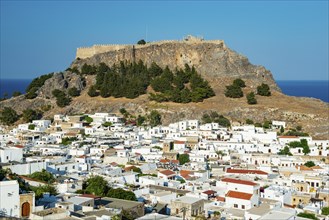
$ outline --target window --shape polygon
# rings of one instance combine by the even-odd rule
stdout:
[[[234,208],[238,208],[238,204],[234,204]]]
[[[241,209],[245,209],[245,205],[240,206],[243,208]]]
[[[293,200],[294,201],[296,201],[295,197]]]

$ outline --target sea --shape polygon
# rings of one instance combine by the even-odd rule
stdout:
[[[325,102],[329,102],[329,81],[320,81],[310,80],[306,81],[290,80],[289,81],[283,80],[276,81],[278,85],[281,89],[283,93],[291,96],[304,97],[310,97],[320,99]],[[7,93],[7,98],[10,98],[12,96],[13,92],[18,91],[25,94],[25,90],[32,80],[33,79],[0,79],[0,97],[3,98]]]

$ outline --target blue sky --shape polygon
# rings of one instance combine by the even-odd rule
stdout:
[[[65,70],[75,57],[76,48],[96,44],[135,43],[140,39],[145,38],[147,29],[147,41],[153,41],[167,39],[179,39],[188,34],[201,35],[206,39],[223,39],[230,48],[242,54],[246,55],[253,64],[262,65],[271,71],[277,80],[328,80],[328,1],[189,1],[94,1],[1,1],[1,64],[0,68],[1,78],[31,78],[51,72]]]

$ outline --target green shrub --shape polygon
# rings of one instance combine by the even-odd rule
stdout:
[[[12,95],[14,97],[20,96],[22,93],[19,91],[14,91]]]
[[[233,82],[233,85],[243,88],[244,87],[246,87],[245,83],[242,79],[238,78],[239,79],[235,79]]]
[[[239,98],[243,97],[243,92],[241,88],[241,87],[234,85],[228,85],[230,86],[226,86],[225,96],[231,98]]]
[[[5,107],[0,113],[0,122],[6,125],[13,125],[20,117],[15,110],[9,107]]]
[[[80,96],[80,91],[75,87],[73,87],[68,90],[68,94],[72,97],[75,97]]]
[[[257,100],[256,100],[254,92],[250,92],[249,94],[248,92],[246,99],[247,97],[247,100],[248,104],[254,105],[252,104],[257,104]]]
[[[136,43],[139,45],[145,45],[146,43],[147,42],[143,39],[140,40]]]
[[[91,97],[95,97],[99,95],[99,93],[98,93],[95,85],[94,85],[90,86],[90,87],[88,91],[88,95]]]
[[[261,85],[257,87],[257,94],[263,96],[271,96],[271,92],[269,86],[266,84],[262,83]]]
[[[320,220],[314,215],[316,214],[311,213],[307,213],[303,212],[305,213],[298,213],[297,216],[300,217],[311,219],[316,220]]]

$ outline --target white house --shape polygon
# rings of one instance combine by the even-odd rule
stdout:
[[[263,193],[261,193],[261,197],[264,198],[269,199],[276,200],[281,202],[281,208],[285,204],[291,205],[292,197],[292,195],[291,190],[289,190],[284,187],[277,185],[272,185],[267,188],[265,188]]]
[[[20,218],[20,210],[19,199],[20,201],[19,192],[19,185],[16,179],[11,181],[1,181],[0,184],[0,216],[4,215],[5,216]]]
[[[150,176],[141,176],[143,177],[139,177],[139,184],[142,186],[153,185],[164,186],[165,180],[161,178]]]
[[[254,182],[235,178],[222,178],[221,181],[217,181],[216,184],[217,187],[224,188],[226,194],[225,199],[226,197],[226,205],[231,208],[244,209],[249,209],[253,207],[259,206],[260,190],[260,185]]]
[[[11,161],[15,161],[20,162],[23,160],[23,149],[24,147],[20,145],[17,145],[13,146],[0,148],[0,163],[7,163]]]

